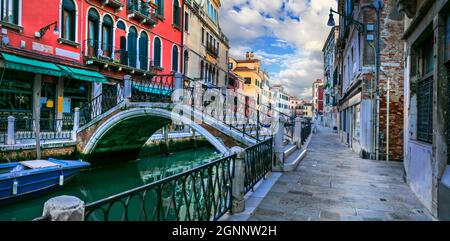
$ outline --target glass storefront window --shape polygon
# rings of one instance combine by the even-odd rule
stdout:
[[[64,115],[67,116],[72,115],[73,111],[76,107],[80,108],[89,101],[89,82],[73,80],[74,79],[65,79],[64,82],[64,100],[66,108],[64,108]]]
[[[25,72],[17,71],[7,70],[0,70],[0,115],[3,116],[11,115],[15,115],[19,113],[27,113],[30,117],[32,112],[33,74]]]
[[[360,106],[359,104],[354,107],[354,119],[353,132],[353,136],[354,138],[359,140],[360,136]]]

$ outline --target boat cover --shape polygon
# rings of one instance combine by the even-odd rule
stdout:
[[[59,166],[61,165],[45,160],[34,160],[32,161],[23,161],[19,163],[22,164],[22,165],[32,169],[42,168],[49,167]]]

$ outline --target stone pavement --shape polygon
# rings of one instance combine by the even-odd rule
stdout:
[[[301,161],[295,171],[283,173],[249,219],[251,221],[285,221],[294,220],[298,221],[317,220],[369,221],[394,220],[433,220],[432,216],[418,200],[403,179],[403,163],[367,160],[359,158],[357,154],[347,147],[339,142],[338,135],[327,128],[319,128],[318,132],[311,139],[305,159]]]

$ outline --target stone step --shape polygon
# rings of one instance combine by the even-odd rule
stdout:
[[[306,150],[304,149],[297,149],[297,150],[287,157],[286,157],[284,161],[284,165],[283,170],[286,171],[291,171],[295,170],[295,169],[300,162],[306,155]]]
[[[284,154],[285,158],[289,157],[293,152],[297,150],[297,146],[293,144],[289,144],[285,146],[284,147]]]

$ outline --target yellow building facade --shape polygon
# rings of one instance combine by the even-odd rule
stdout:
[[[251,52],[246,52],[246,58],[242,60],[238,60],[230,58],[230,69],[244,80],[244,91],[245,95],[253,99],[257,106],[263,103],[263,98],[262,91],[264,87],[263,81],[265,80],[265,73],[261,69],[261,61],[254,58],[254,54]],[[269,104],[269,96],[267,95],[267,101]]]

